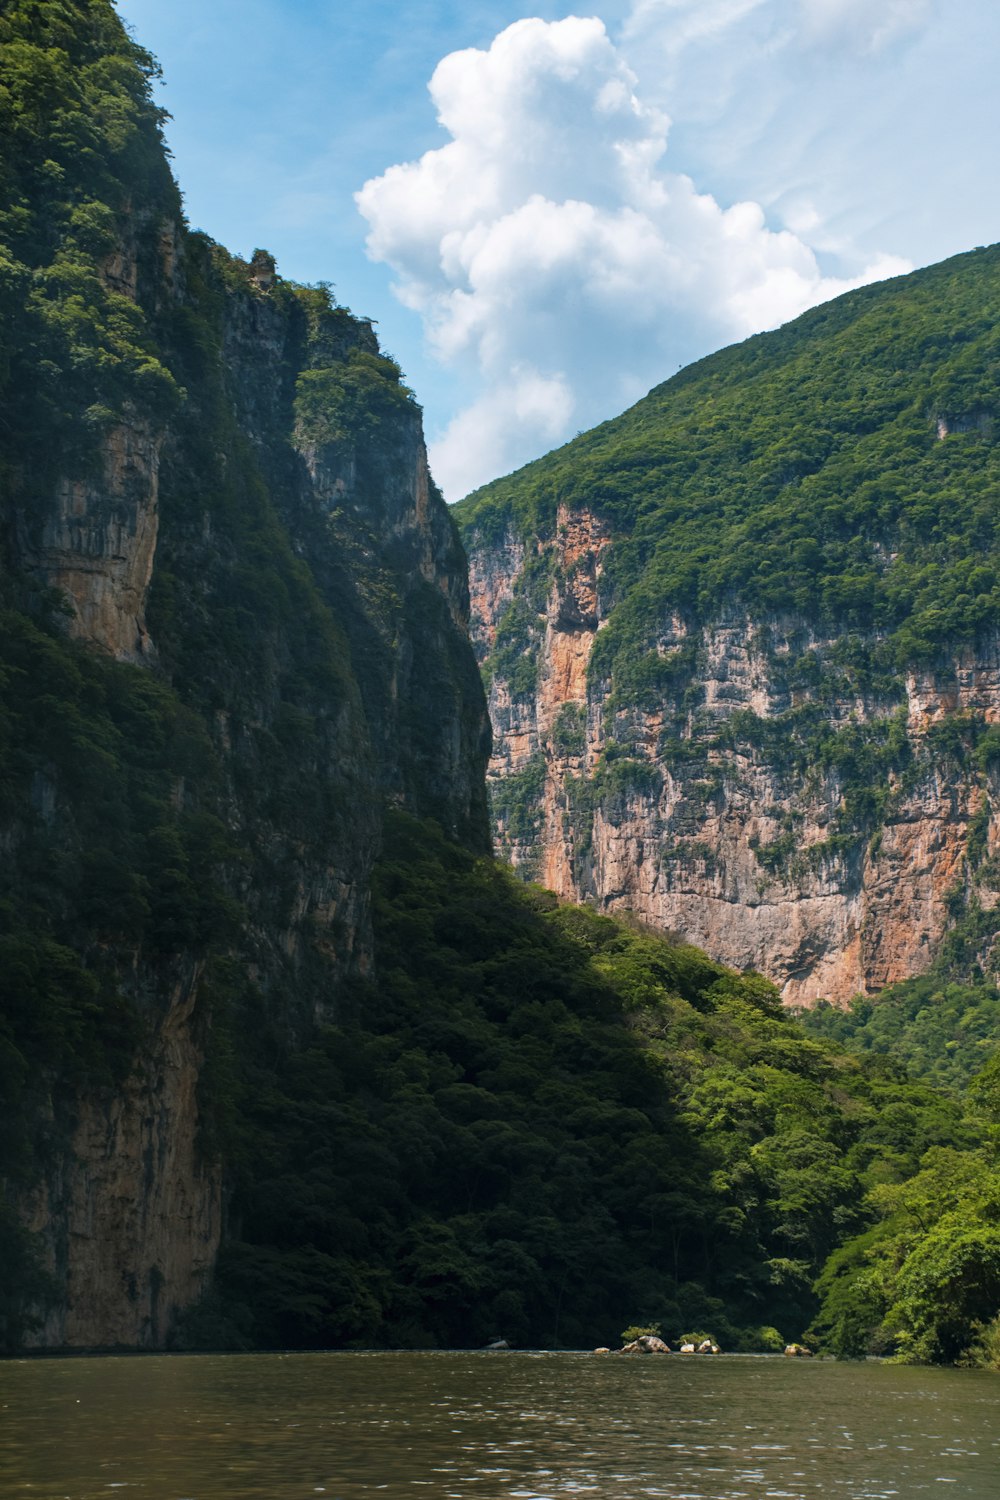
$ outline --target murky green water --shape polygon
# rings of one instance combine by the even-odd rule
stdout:
[[[931,1371],[760,1358],[610,1357],[514,1354],[340,1354],[124,1358],[18,1361],[0,1364],[0,1497],[69,1500],[236,1500],[366,1496],[546,1500],[570,1496],[686,1500],[786,1500],[939,1497],[943,1500],[996,1500],[1000,1493],[1000,1377],[974,1372]]]

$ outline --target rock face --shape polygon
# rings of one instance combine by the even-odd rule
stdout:
[[[371,968],[369,875],[380,848],[380,809],[386,800],[442,822],[455,835],[483,849],[488,842],[482,776],[489,735],[481,687],[466,632],[468,605],[464,560],[449,517],[429,478],[418,409],[404,398],[384,422],[376,442],[356,440],[349,432],[323,445],[297,429],[292,404],[298,365],[309,360],[309,339],[297,306],[249,285],[227,296],[221,332],[226,359],[222,390],[232,424],[217,464],[244,485],[264,487],[281,526],[279,543],[301,558],[301,584],[313,597],[316,623],[335,630],[341,653],[332,712],[307,688],[308,703],[323,720],[318,741],[286,747],[287,774],[301,776],[301,809],[275,810],[267,746],[279,728],[291,677],[305,666],[314,647],[268,629],[263,653],[241,680],[228,682],[225,662],[207,659],[197,671],[217,700],[211,720],[212,755],[223,784],[212,800],[242,852],[224,880],[248,914],[240,947],[261,992],[296,990],[280,1024],[290,1033],[333,1014],[339,984]],[[180,1312],[197,1299],[212,1269],[224,1223],[223,1162],[205,1147],[203,1082],[212,1001],[203,994],[205,963],[197,949],[175,953],[168,964],[139,948],[119,954],[120,986],[146,1018],[147,1035],[121,1088],[61,1101],[65,1147],[26,1203],[27,1222],[43,1243],[60,1291],[27,1343],[45,1347],[163,1347]],[[209,631],[220,628],[219,599],[243,565],[244,539],[215,514],[209,496],[193,515],[188,507],[195,443],[188,414],[155,435],[144,421],[116,426],[103,442],[98,479],[59,476],[38,545],[25,545],[20,565],[67,599],[66,629],[90,647],[162,675],[164,661],[180,686],[184,631],[200,613]],[[181,604],[181,629],[173,619],[153,639],[145,617],[161,566]],[[380,360],[370,327],[332,309],[346,360],[354,349]],[[53,828],[72,816],[65,787],[55,787],[48,814]],[[205,806],[198,784],[176,784],[179,813]],[[339,805],[325,828],[308,801],[313,787]]]
[[[150,1046],[138,1056],[121,1092],[79,1098],[70,1154],[36,1192],[29,1225],[50,1247],[50,1267],[59,1279],[61,1294],[28,1342],[39,1347],[113,1346],[154,1349],[163,1346],[179,1313],[200,1295],[213,1268],[221,1234],[223,1201],[221,1161],[206,1156],[202,1148],[198,1091],[204,1059],[193,1022],[201,974],[196,966],[176,987]]]
[[[45,520],[39,547],[26,546],[24,562],[64,597],[72,610],[70,629],[82,638],[97,644],[123,660],[139,661],[152,650],[145,622],[145,605],[154,562],[158,525],[159,460],[162,437],[144,419],[116,427],[103,444],[99,479],[61,477],[51,510]]]
[[[2,438],[4,603],[18,652],[50,675],[47,697],[17,656],[3,662],[19,737],[0,827],[4,856],[2,942],[15,943],[29,978],[40,965],[68,975],[90,1008],[57,1012],[46,1043],[25,1023],[12,1037],[39,1064],[37,1082],[18,1096],[23,1141],[0,1165],[52,1280],[27,1339],[38,1346],[160,1348],[207,1283],[225,1224],[226,1041],[239,1029],[278,1049],[335,1017],[344,986],[372,969],[371,880],[387,804],[438,822],[455,838],[485,853],[489,836],[483,775],[490,733],[479,675],[469,642],[467,568],[454,524],[429,475],[418,408],[366,321],[335,305],[325,291],[287,285],[265,251],[246,263],[184,227],[148,90],[149,61],[130,43],[109,3],[42,8],[68,58],[65,86],[109,51],[107,117],[129,121],[129,152],[111,131],[104,161],[91,123],[84,153],[61,137],[17,151],[30,230],[14,245],[0,390],[11,416]],[[45,51],[30,17],[0,22],[0,39]],[[63,199],[55,198],[31,175],[49,151],[60,169]],[[75,323],[59,315],[67,283],[84,311]],[[74,1061],[75,1025],[94,1043],[85,1061]],[[35,279],[52,301],[18,297]],[[15,977],[9,999],[16,1022],[23,1004]]]
[[[616,418],[468,497],[456,508],[473,574],[473,628],[488,684],[496,740],[490,776],[497,843],[519,869],[572,899],[630,910],[736,966],[762,969],[794,1005],[873,992],[941,962],[965,973],[976,963],[996,973],[998,843],[1000,547],[995,498],[1000,476],[1000,391],[992,342],[1000,312],[1000,247],[989,247],[832,301],[787,325],[687,367]]]
[[[512,533],[486,543],[469,532],[473,636],[486,670],[495,747],[489,773],[498,847],[518,869],[569,899],[633,911],[658,928],[675,931],[730,965],[756,968],[775,980],[788,1003],[840,1002],[924,971],[939,951],[959,907],[982,912],[981,955],[994,965],[989,913],[997,903],[998,785],[992,763],[969,753],[972,739],[1000,720],[1000,640],[994,632],[935,667],[909,672],[892,693],[837,683],[837,634],[819,634],[803,618],[756,618],[738,609],[694,631],[674,616],[659,633],[654,649],[667,668],[677,662],[676,686],[643,706],[619,704],[608,679],[588,666],[609,607],[602,603],[601,577],[613,549],[608,523],[585,507],[562,508],[549,535],[529,542]]]

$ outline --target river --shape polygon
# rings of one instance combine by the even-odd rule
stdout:
[[[597,1356],[586,1354],[320,1353],[12,1360],[0,1363],[0,1495],[6,1500],[316,1500],[351,1500],[361,1496],[437,1500],[551,1500],[585,1495],[607,1500],[775,1500],[996,1499],[1000,1493],[1000,1375],[757,1357]]]

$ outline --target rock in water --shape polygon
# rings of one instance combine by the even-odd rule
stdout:
[[[635,1340],[623,1346],[619,1353],[670,1353],[669,1345],[659,1338],[653,1335],[643,1335]]]

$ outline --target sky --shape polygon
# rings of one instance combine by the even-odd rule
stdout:
[[[690,360],[788,319],[838,292],[1000,239],[1000,90],[1000,6],[993,0],[604,0],[598,7],[463,0],[118,0],[118,11],[164,69],[158,99],[171,114],[167,135],[190,222],[239,254],[267,247],[290,280],[332,283],[339,302],[375,320],[383,347],[399,361],[424,410],[432,469],[449,501],[531,459],[628,406]]]

